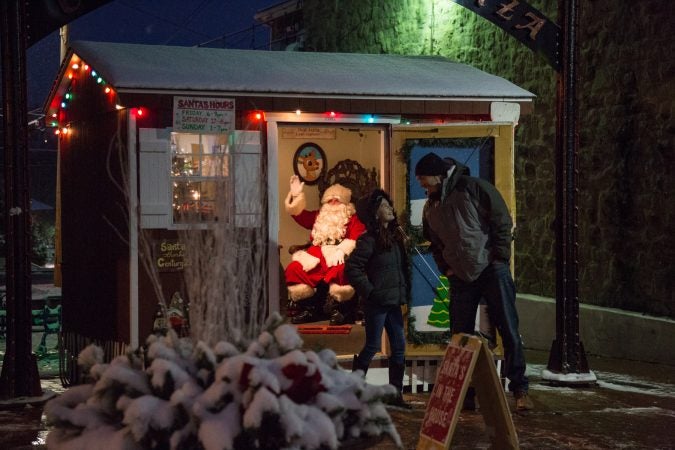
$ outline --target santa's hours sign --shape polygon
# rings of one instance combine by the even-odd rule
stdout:
[[[208,97],[191,97],[175,96],[173,99],[173,132],[180,132],[216,134],[227,133],[234,128],[235,120],[234,116],[235,110],[235,100],[230,98]]]

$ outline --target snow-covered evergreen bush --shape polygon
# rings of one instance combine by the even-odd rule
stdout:
[[[387,434],[401,447],[401,440],[381,400],[395,393],[392,386],[368,385],[360,373],[350,373],[338,367],[336,355],[332,350],[301,351],[302,341],[294,327],[284,324],[276,314],[258,337],[243,350],[229,342],[219,342],[212,348],[202,342],[193,345],[187,338],[180,339],[171,331],[165,336],[149,337],[145,358],[138,352],[131,352],[104,365],[101,350],[94,346],[87,347],[80,355],[79,363],[87,369],[91,383],[73,387],[46,405],[45,412],[52,429],[47,438],[48,449],[214,449],[337,449],[343,441]]]

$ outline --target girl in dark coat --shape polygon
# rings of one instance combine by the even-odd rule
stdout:
[[[405,369],[405,342],[404,325],[401,306],[408,303],[407,260],[405,248],[405,237],[397,222],[391,199],[387,193],[380,189],[376,189],[357,202],[356,209],[357,216],[366,226],[367,231],[358,238],[355,249],[346,262],[345,273],[350,283],[364,302],[366,341],[364,347],[354,360],[354,370],[362,370],[365,374],[374,355],[381,350],[381,337],[384,328],[387,332],[391,348],[391,355],[389,361],[389,383],[397,388],[397,396],[392,403],[398,406],[409,407],[402,399],[403,378]]]

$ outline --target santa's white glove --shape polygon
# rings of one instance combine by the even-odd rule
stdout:
[[[304,185],[305,183],[300,181],[299,177],[297,175],[293,175],[290,179],[290,193],[292,197],[296,197],[302,193],[303,191]]]
[[[344,264],[345,260],[345,255],[343,251],[338,249],[335,253],[334,258],[335,265],[337,265]]]
[[[340,264],[344,264],[345,253],[335,245],[324,245],[321,249],[326,262],[327,267],[333,267]]]

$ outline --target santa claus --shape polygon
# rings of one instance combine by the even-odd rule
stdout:
[[[351,190],[339,184],[334,184],[326,189],[321,199],[321,208],[317,211],[306,211],[306,202],[303,190],[304,184],[295,174],[290,180],[290,190],[285,200],[285,208],[298,224],[311,231],[310,238],[311,246],[304,250],[296,251],[292,256],[292,261],[285,270],[285,277],[290,299],[295,303],[313,297],[319,284],[323,282],[327,284],[330,301],[340,303],[351,299],[354,295],[354,289],[348,283],[344,274],[344,260],[354,250],[357,238],[365,231],[365,227],[355,214],[355,208],[351,201]],[[303,312],[292,320],[296,323],[317,319],[317,305],[305,305]],[[340,313],[336,306],[333,316]],[[338,318],[332,317],[333,322]]]

